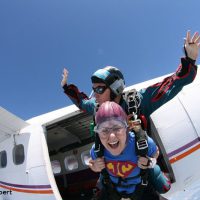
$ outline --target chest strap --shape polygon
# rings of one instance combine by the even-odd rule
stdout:
[[[118,178],[118,183],[114,183],[112,182],[113,185],[117,187],[128,188],[132,187],[133,186],[137,185],[139,184],[135,184],[131,183],[133,184],[129,184],[125,185],[121,183],[127,183],[129,180],[139,178],[140,176],[140,174],[137,175],[132,177],[123,178],[121,177]]]

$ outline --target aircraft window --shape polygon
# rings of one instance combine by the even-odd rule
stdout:
[[[7,156],[6,151],[1,151],[0,154],[0,168],[5,168],[7,165]]]
[[[70,170],[68,171],[74,170],[78,168],[78,161],[75,155],[73,155],[65,157],[64,162],[66,170]]]
[[[54,174],[59,174],[61,171],[61,166],[59,161],[58,160],[55,160],[51,161],[51,163],[52,169]]]
[[[24,151],[24,147],[21,143],[20,145],[16,145],[13,149],[13,162],[17,165],[22,164],[23,163],[25,159]]]
[[[81,154],[81,158],[82,162],[85,166],[88,166],[90,158],[91,158],[90,153],[90,151],[88,150],[86,151],[85,151]]]

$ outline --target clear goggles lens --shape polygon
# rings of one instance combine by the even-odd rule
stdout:
[[[97,134],[98,132],[99,137],[104,138],[106,138],[112,133],[116,134],[114,135],[119,135],[124,132],[122,131],[128,127],[126,123],[121,121],[117,121],[114,123],[109,123],[109,120],[107,124],[107,122],[104,122],[98,126],[95,127],[94,130]]]

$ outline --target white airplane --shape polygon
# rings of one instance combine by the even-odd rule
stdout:
[[[90,123],[93,117],[81,112],[76,106],[72,105],[25,121],[17,117],[0,106],[0,200],[51,200],[90,199],[93,193],[96,192],[95,185],[99,175],[91,171],[87,165],[89,157],[89,149],[93,143],[93,139],[89,132]],[[184,87],[178,95],[151,115],[152,136],[159,146],[161,155],[159,162],[162,170],[169,173],[172,183],[172,187],[169,192],[163,195],[165,198],[172,197],[175,192],[183,191],[195,182],[200,179],[200,172],[199,168],[200,164],[200,91],[200,75],[198,74],[194,82]],[[132,88],[140,89],[159,81],[165,77],[160,77],[149,81],[126,88],[127,91]]]

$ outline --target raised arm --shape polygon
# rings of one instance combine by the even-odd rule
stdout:
[[[79,91],[78,87],[73,84],[68,84],[68,79],[69,73],[67,69],[65,67],[63,70],[62,76],[61,85],[64,90],[64,93],[69,97],[72,102],[73,103],[82,110],[87,112],[91,114],[93,114],[96,103],[94,99],[89,99],[87,95],[84,93]]]
[[[184,46],[185,53],[185,57],[181,58],[181,63],[175,73],[170,76],[166,77],[164,80],[140,91],[142,98],[141,108],[147,120],[151,113],[152,113],[157,109],[174,97],[180,92],[185,85],[189,84],[195,79],[197,71],[197,66],[195,65],[195,61],[197,60],[199,52],[200,42],[200,37],[198,32],[195,32],[193,36],[191,38],[189,30],[186,35]]]

